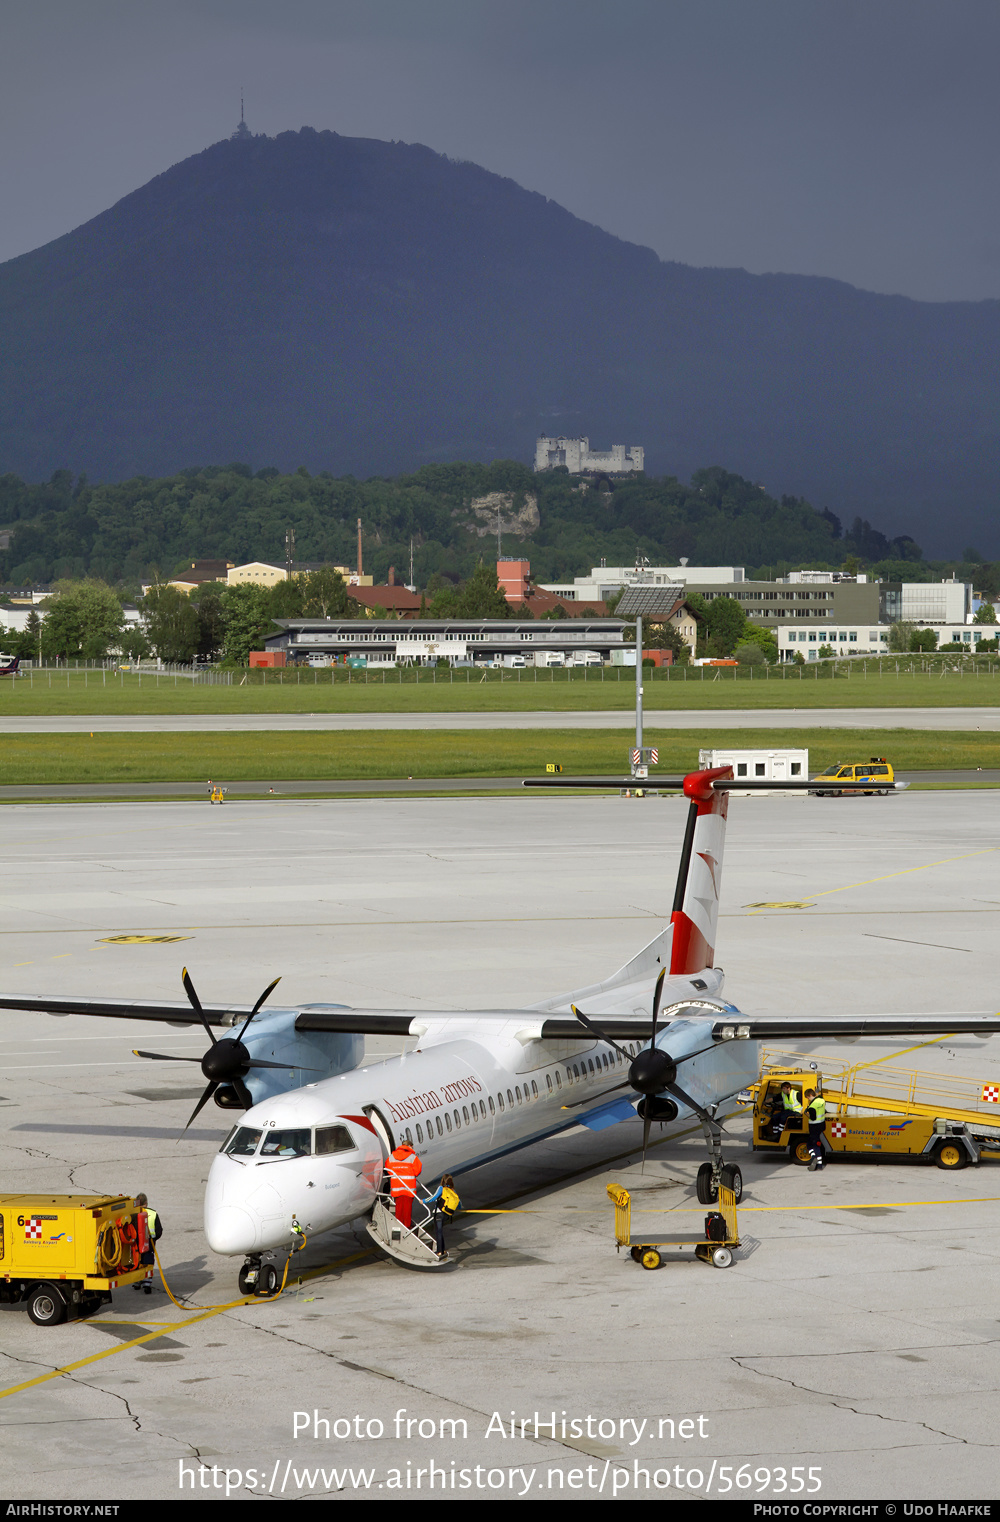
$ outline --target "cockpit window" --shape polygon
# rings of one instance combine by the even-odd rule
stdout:
[[[315,1135],[315,1151],[317,1155],[329,1155],[335,1153],[355,1150],[355,1143],[347,1127],[339,1125],[330,1127],[317,1128]]]
[[[261,1151],[261,1158],[288,1158],[311,1155],[311,1131],[307,1128],[269,1131],[266,1135]]]
[[[243,1127],[237,1127],[224,1145],[222,1150],[229,1155],[238,1157],[251,1155],[255,1152],[262,1134],[260,1130]]]

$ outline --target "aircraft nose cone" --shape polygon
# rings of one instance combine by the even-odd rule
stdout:
[[[212,1251],[222,1255],[236,1255],[253,1251],[258,1245],[258,1225],[248,1211],[231,1205],[214,1208],[210,1215],[206,1210],[205,1229],[206,1236]]]
[[[629,1073],[629,1080],[633,1088],[639,1092],[648,1095],[656,1094],[668,1084],[674,1081],[676,1074],[676,1066],[668,1054],[657,1048],[652,1049],[646,1048],[637,1055],[633,1061]]]

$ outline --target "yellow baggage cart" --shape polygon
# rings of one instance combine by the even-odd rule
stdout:
[[[614,1184],[607,1185],[607,1192],[615,1207],[615,1233],[617,1250],[628,1248],[632,1259],[648,1270],[658,1269],[665,1259],[693,1256],[718,1268],[727,1268],[733,1263],[733,1249],[740,1245],[735,1194],[731,1169],[722,1167],[718,1192],[718,1209],[708,1213],[705,1219],[705,1229],[699,1234],[691,1233],[671,1234],[653,1239],[649,1236],[631,1237],[631,1195],[624,1187]]]

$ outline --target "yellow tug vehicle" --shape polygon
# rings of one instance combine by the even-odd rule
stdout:
[[[877,1064],[865,1064],[826,1076],[813,1068],[767,1063],[751,1091],[753,1099],[753,1150],[788,1155],[794,1163],[805,1166],[810,1162],[808,1126],[800,1112],[789,1114],[784,1105],[781,1086],[788,1084],[801,1111],[806,1108],[805,1091],[811,1088],[827,1102],[823,1145],[826,1162],[838,1159],[884,1162],[927,1162],[950,1171],[978,1164],[982,1158],[1000,1158],[1000,1084],[938,1079],[935,1075],[884,1068],[878,1074],[866,1073],[863,1090],[858,1083],[860,1072]]]
[[[153,1269],[139,1263],[146,1228],[134,1199],[122,1196],[90,1195],[13,1194],[0,1196],[0,1303],[26,1303],[29,1316],[36,1325],[50,1326],[88,1314],[112,1300],[111,1290],[153,1278]]]

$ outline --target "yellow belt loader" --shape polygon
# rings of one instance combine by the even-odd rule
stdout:
[[[966,1104],[857,1090],[854,1070],[834,1077],[825,1085],[821,1072],[791,1068],[768,1068],[753,1089],[753,1145],[755,1152],[786,1152],[797,1165],[809,1164],[808,1120],[784,1109],[781,1088],[787,1082],[804,1108],[804,1090],[813,1089],[826,1101],[826,1120],[823,1140],[826,1159],[928,1162],[948,1170],[957,1170],[987,1157],[1000,1158],[1000,1114],[986,1117],[968,1099]],[[867,1081],[875,1088],[879,1082],[872,1073]]]
[[[133,1199],[124,1196],[17,1194],[0,1196],[0,1303],[27,1303],[28,1314],[37,1325],[57,1325],[70,1316],[86,1315],[112,1299],[111,1290],[152,1278],[153,1269],[140,1263],[139,1210]]]

